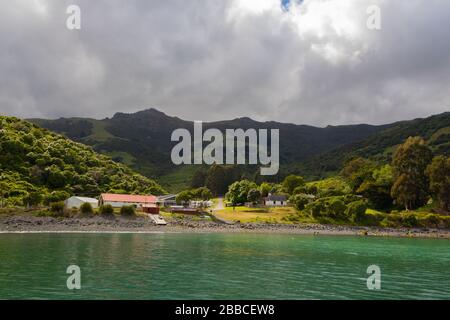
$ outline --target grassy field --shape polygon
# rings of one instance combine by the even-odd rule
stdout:
[[[290,207],[257,208],[239,207],[231,208],[233,207],[227,207],[222,210],[214,211],[214,215],[220,218],[224,219],[228,221],[239,221],[242,223],[256,222],[271,223],[292,223],[289,219],[292,215],[300,218],[298,214],[294,208]],[[308,217],[301,217],[300,222],[312,222],[312,220]]]

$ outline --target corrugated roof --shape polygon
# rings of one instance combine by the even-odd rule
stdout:
[[[75,198],[80,200],[84,202],[97,202],[98,200],[94,198],[84,197],[77,196],[74,196],[70,198]]]
[[[100,195],[103,201],[121,202],[144,203],[154,203],[157,201],[157,197],[152,195],[138,195],[116,194],[111,194],[105,193]]]

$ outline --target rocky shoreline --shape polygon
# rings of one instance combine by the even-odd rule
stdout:
[[[425,238],[441,238],[450,239],[450,230],[436,229],[392,229],[373,227],[363,227],[315,224],[278,224],[256,223],[245,223],[228,224],[210,221],[204,221],[192,219],[166,219],[168,223],[166,226],[157,226],[150,220],[143,217],[128,218],[118,217],[107,218],[99,216],[84,218],[70,218],[38,217],[30,215],[6,215],[0,217],[0,233],[33,232],[114,232],[164,232],[169,233],[173,232],[186,233],[269,233],[292,234],[331,235],[376,236],[404,237]]]

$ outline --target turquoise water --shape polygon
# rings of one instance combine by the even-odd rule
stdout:
[[[442,240],[289,235],[226,234],[129,234],[0,234],[0,299],[24,298],[29,299],[161,299],[450,299],[450,240]],[[66,268],[73,263],[81,268],[81,290],[68,290]],[[381,290],[368,290],[366,284],[368,266],[374,264],[381,268]]]

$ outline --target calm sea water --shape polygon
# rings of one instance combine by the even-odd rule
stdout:
[[[438,240],[287,235],[226,234],[0,234],[0,299],[24,298],[29,299],[172,299],[450,299],[450,240]],[[381,268],[381,291],[368,290],[366,284],[368,266],[375,264]],[[68,290],[66,268],[74,263],[81,268],[81,290]]]

